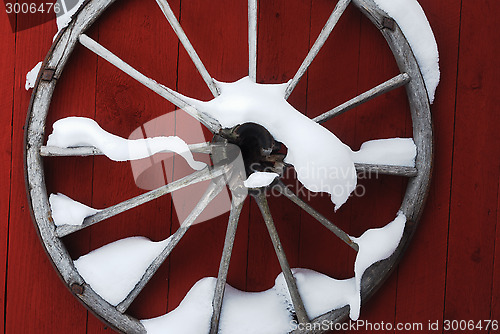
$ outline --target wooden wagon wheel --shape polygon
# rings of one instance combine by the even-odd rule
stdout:
[[[160,85],[138,72],[88,37],[84,33],[115,0],[89,0],[79,9],[68,26],[60,32],[43,63],[32,97],[28,112],[25,139],[25,166],[28,196],[35,224],[45,249],[63,280],[77,298],[102,319],[115,328],[126,333],[145,333],[146,329],[141,322],[126,313],[128,307],[157,269],[154,265],[149,268],[139,283],[122,302],[114,306],[97,294],[78,272],[61,239],[66,235],[128,209],[201,179],[209,179],[222,174],[220,168],[204,169],[175,184],[171,184],[109,209],[105,209],[91,217],[80,227],[56,227],[53,221],[45,184],[43,160],[51,156],[81,156],[99,154],[98,150],[92,147],[60,149],[44,146],[45,124],[55,86],[75,46],[79,42],[91,50],[180,108],[192,111],[192,115],[219,137],[231,140],[235,132],[222,128],[217,120],[190,108],[189,104],[173,91]],[[415,230],[428,192],[432,165],[432,127],[429,98],[419,65],[408,42],[397,23],[378,7],[373,0],[352,0],[353,4],[372,21],[388,42],[400,70],[401,74],[314,119],[317,122],[323,122],[386,92],[402,86],[406,87],[412,120],[414,142],[418,152],[414,167],[356,164],[357,170],[408,177],[409,181],[400,209],[407,222],[403,236],[395,252],[387,259],[377,262],[367,269],[361,282],[361,296],[364,301],[375,292],[399,261]],[[271,235],[292,301],[297,319],[302,323],[308,322],[319,323],[325,320],[336,322],[345,320],[349,312],[348,306],[333,310],[313,319],[309,319],[274,226],[263,188],[250,193],[256,200]],[[233,204],[230,215],[227,235],[213,302],[213,313],[210,332],[217,333],[226,278],[235,230],[242,204],[239,196],[233,196]],[[349,3],[349,0],[339,0],[325,27],[295,76],[288,84],[284,97],[287,98],[310,64]],[[215,97],[219,94],[217,85],[206,70],[177,21],[166,0],[156,0]],[[348,235],[344,233],[280,183],[276,185],[288,198],[318,220],[352,247],[357,248]],[[254,82],[256,77],[256,27],[257,23],[256,0],[249,0],[249,76]],[[207,202],[217,192],[218,184],[217,180],[206,194]],[[174,239],[180,239],[187,229],[182,227],[174,234]],[[162,253],[167,257],[175,242]],[[202,151],[208,151],[211,147],[198,147]]]

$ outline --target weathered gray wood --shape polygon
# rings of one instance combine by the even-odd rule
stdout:
[[[372,99],[388,92],[392,90],[400,87],[406,84],[411,80],[410,76],[406,73],[402,73],[387,81],[365,92],[342,104],[333,109],[322,114],[312,119],[316,122],[321,123],[326,121],[337,116],[362,104]]]
[[[257,0],[248,0],[248,34],[249,56],[249,76],[252,81],[256,82],[257,62]]]
[[[184,100],[182,95],[160,84],[154,80],[146,76],[141,73],[85,34],[80,34],[79,39],[80,43],[90,50],[98,55],[142,84],[189,114],[203,124],[214,133],[217,133],[221,128],[219,122],[209,115],[199,111]]]
[[[74,147],[64,148],[53,146],[42,146],[40,149],[40,155],[44,157],[51,157],[74,156],[90,156],[103,155],[103,153],[98,149],[94,147],[90,146]],[[213,145],[207,142],[208,143],[190,144],[188,146],[190,151],[197,153],[204,153],[208,154],[212,152]]]
[[[355,163],[355,167],[357,172],[366,175],[392,175],[410,177],[414,177],[418,175],[418,170],[414,167],[401,166],[389,165],[383,165],[367,164]]]
[[[156,1],[184,47],[209,89],[212,93],[214,97],[217,97],[220,93],[215,82],[206,69],[201,60],[178,21],[169,5],[167,0],[156,0]]]
[[[56,228],[56,235],[62,237],[88,227],[94,224],[129,210],[153,200],[165,195],[193,184],[215,178],[223,175],[228,168],[224,166],[213,168],[207,167],[200,171],[195,172],[187,176],[163,186],[140,195],[107,208],[99,211],[93,215],[85,218],[81,225],[61,225]]]
[[[147,269],[141,279],[123,301],[118,304],[116,308],[121,313],[125,312],[153,276],[188,230],[192,224],[198,217],[212,200],[220,193],[224,186],[225,182],[223,177],[220,177],[212,181],[200,200],[190,214],[188,215],[179,228],[169,239],[170,240],[167,245]]]
[[[301,78],[307,70],[310,65],[326,41],[331,32],[334,28],[349,4],[351,0],[339,0],[337,4],[315,42],[293,78],[288,85],[285,92],[285,99],[289,99],[288,98],[298,83]]]
[[[316,219],[324,226],[357,252],[359,250],[359,246],[351,239],[349,235],[326,218],[302,200],[281,181],[279,181],[274,187],[280,191],[284,195],[289,199],[300,207],[309,214]]]
[[[295,312],[300,323],[308,323],[309,321],[307,314],[294,277],[285,254],[279,237],[272,218],[265,194],[264,190],[263,190],[253,194],[261,212],[270,236],[286,282],[292,301]]]
[[[211,320],[210,334],[217,334],[219,329],[219,324],[222,306],[226,283],[232,251],[236,234],[237,226],[241,211],[246,197],[233,196],[232,203],[225,240],[223,251],[221,258],[217,280],[216,286],[212,303],[213,308],[213,312]]]

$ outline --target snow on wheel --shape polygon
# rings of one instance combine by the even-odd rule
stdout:
[[[439,78],[437,46],[423,11],[415,0],[395,2],[387,0],[339,0],[316,40],[293,77],[281,84],[257,83],[257,0],[248,1],[248,76],[231,83],[218,82],[208,72],[166,0],[157,0],[158,5],[175,32],[213,96],[210,101],[202,101],[179,93],[146,76],[86,34],[87,30],[115,0],[91,0],[82,3],[67,26],[61,30],[40,69],[27,117],[25,162],[28,195],[34,220],[44,247],[66,285],[86,306],[114,328],[127,333],[234,333],[259,332],[281,333],[292,332],[324,332],[324,327],[314,325],[327,321],[334,323],[359,318],[361,306],[381,285],[401,258],[416,228],[428,191],[432,166],[432,127],[430,107]],[[189,144],[180,136],[125,139],[108,132],[93,119],[81,117],[58,118],[47,138],[45,127],[55,86],[76,44],[81,44],[197,120],[213,133],[212,141]],[[348,6],[355,6],[378,28],[390,47],[401,73],[311,120],[286,101],[319,52]],[[113,161],[135,161],[163,152],[175,153],[194,170],[189,175],[104,209],[96,209],[80,203],[61,193],[48,194],[45,184],[44,160],[58,157],[103,155]],[[231,195],[230,214],[217,278],[203,278],[193,286],[177,309],[161,317],[139,320],[128,314],[127,310],[205,209],[227,186]],[[164,240],[155,242],[140,236],[123,239],[107,244],[73,261],[62,238],[169,194],[204,181],[209,182],[206,190],[176,231]],[[314,218],[332,234],[357,252],[353,278],[338,280],[309,269],[291,269],[275,225],[267,197],[271,190],[278,192]],[[331,213],[342,207],[356,188],[359,173],[371,172],[408,178],[405,194],[399,209],[385,227],[367,230],[359,237],[350,236],[288,187],[282,179],[286,171],[294,168],[298,180],[311,192],[327,193],[331,199]],[[272,289],[256,293],[240,292],[226,283],[240,213],[247,198],[255,199],[262,215],[282,271]],[[321,124],[372,99],[402,86],[406,88],[414,138],[391,138],[367,141],[355,152]],[[211,163],[199,162],[193,153],[210,154]],[[336,177],[321,175],[322,170],[340,171]]]

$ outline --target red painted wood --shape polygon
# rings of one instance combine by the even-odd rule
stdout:
[[[4,125],[0,134],[0,142],[3,148],[0,152],[0,167],[2,171],[0,175],[0,211],[1,222],[0,227],[0,269],[0,309],[0,315],[3,315],[5,311],[6,276],[3,268],[7,268],[7,260],[8,232],[10,220],[9,213],[10,188],[11,174],[12,130],[13,90],[11,85],[2,85],[0,88],[0,110],[4,110],[0,115],[0,124]],[[0,45],[2,45],[4,54],[0,59],[0,76],[10,82],[14,81],[15,50],[15,35],[12,31],[6,14],[1,12],[0,29]],[[0,332],[4,332],[4,317],[0,316]]]
[[[448,245],[447,277],[445,307],[445,319],[488,319],[491,315],[490,308],[496,226],[498,222],[496,213],[498,206],[497,198],[499,173],[500,141],[498,130],[500,115],[495,111],[500,101],[498,95],[498,68],[490,65],[498,58],[499,47],[494,16],[500,15],[500,3],[493,1],[484,1],[479,5],[463,1],[460,37],[460,51],[458,65],[458,76],[453,165],[449,239]]]
[[[32,224],[27,201],[24,178],[23,153],[23,141],[25,120],[31,92],[27,92],[24,87],[26,73],[43,58],[52,41],[52,37],[56,31],[54,22],[50,22],[16,34],[16,50],[15,79],[11,87],[14,92],[14,96],[11,179],[9,245],[7,281],[8,288],[6,306],[6,316],[5,333],[59,333],[64,332],[85,333],[86,314],[76,299],[71,295],[60,281],[42,248]],[[30,20],[30,15],[19,15],[18,20]]]
[[[496,228],[495,249],[495,257],[493,279],[493,284],[491,298],[491,319],[500,319],[500,229],[498,226],[498,220],[500,209],[500,179],[499,181],[499,189],[497,193],[497,198],[498,202],[497,207],[497,224]],[[493,330],[490,330],[490,334],[494,332]]]
[[[218,81],[233,82],[247,75],[248,71],[247,59],[247,19],[246,2],[228,1],[206,2],[181,1],[181,9],[176,14],[185,32],[210,75]],[[204,277],[217,277],[229,215],[227,213],[192,226],[170,257],[168,310],[175,309],[193,285]],[[245,289],[248,218],[248,205],[245,205],[241,214],[228,275],[228,283],[238,289]],[[178,91],[189,96],[208,101],[213,97],[182,45],[180,45],[178,69]],[[211,212],[217,205],[230,209],[228,193],[226,189],[206,209]],[[192,200],[198,201],[206,188],[190,187],[188,191],[192,191]],[[184,128],[184,138],[192,138],[193,134],[189,134],[181,121],[176,125],[181,133]],[[172,233],[179,227],[179,220],[174,216]],[[204,134],[207,142],[213,138],[205,128]]]
[[[175,87],[177,48],[174,34],[166,23],[160,10],[154,2],[123,1],[112,6],[99,22],[98,29],[98,38],[99,42],[142,73],[170,87]],[[96,95],[96,120],[105,130],[126,138],[142,126],[173,110],[172,105],[107,62],[99,58],[98,64]],[[132,236],[143,236],[155,241],[163,240],[169,236],[171,211],[171,196],[165,196],[102,222],[92,228],[91,248],[94,249],[110,242]],[[93,173],[93,206],[99,208],[107,207],[138,195],[146,191],[136,185],[132,169],[132,164],[127,162],[118,163],[103,157],[95,158]],[[162,315],[166,312],[168,286],[165,282],[168,267],[164,264],[129,309],[130,314],[140,319]],[[104,327],[99,320],[91,318],[88,325],[88,333],[94,333],[102,331]],[[160,182],[153,185],[153,189],[164,184],[163,173],[160,168]],[[172,127],[166,124],[165,132],[171,131]],[[156,133],[155,135],[169,135],[173,133]],[[179,5],[172,2],[174,9]],[[139,305],[149,305],[144,308]],[[151,131],[149,126],[146,131]]]
[[[277,1],[271,2],[260,0],[258,10],[258,38],[257,83],[282,83],[291,80],[308,52],[310,21],[310,9],[308,3],[298,2]],[[250,203],[251,209],[250,213],[247,287],[247,291],[261,291],[266,290],[274,286],[276,278],[281,271],[268,231],[256,202],[252,199]],[[300,210],[285,198],[270,196],[268,200],[271,213],[290,267],[298,267],[298,246],[300,231]],[[306,112],[306,77],[303,77],[289,98],[289,102],[298,110],[302,112]]]
[[[360,14],[353,6],[349,6],[319,53],[311,65],[308,73],[307,102],[307,116],[315,117],[326,111],[331,109],[356,95],[359,53],[360,25]],[[312,269],[339,279],[352,277],[353,271],[353,262],[348,260],[351,249],[306,213],[301,213],[300,258],[300,266]],[[352,206],[350,200],[335,213],[334,208],[329,195],[307,192],[303,197],[310,205],[327,217],[335,224],[348,233],[350,228],[350,222],[349,217],[352,211]],[[325,1],[313,1],[312,9],[310,46],[312,46],[335,6],[335,2]],[[336,118],[322,124],[342,141],[351,146],[354,138],[355,120],[353,116],[353,113]]]
[[[435,154],[433,177],[429,197],[419,227],[412,243],[399,267],[398,274],[396,317],[398,322],[415,322],[442,321],[443,316],[447,246],[449,209],[454,127],[453,121],[455,116],[454,107],[455,101],[460,15],[460,4],[455,1],[420,1],[433,29],[439,47],[440,59],[441,81],[436,94],[436,98],[431,110],[433,118],[435,131]],[[441,15],[445,10],[447,15]]]

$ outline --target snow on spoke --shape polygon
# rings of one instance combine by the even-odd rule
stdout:
[[[402,73],[371,89],[355,97],[331,110],[324,113],[312,119],[316,122],[321,123],[326,121],[339,115],[364,103],[374,98],[384,94],[390,91],[400,87],[406,84],[411,80],[410,76],[406,73]]]
[[[283,183],[280,180],[275,186],[280,192],[293,202],[303,209],[313,217],[319,221],[322,225],[332,232],[349,246],[353,248],[356,252],[359,249],[357,244],[353,241],[349,235],[339,228],[318,212],[301,199]]]
[[[215,291],[212,304],[213,306],[213,311],[210,330],[210,334],[217,334],[219,331],[219,325],[223,299],[226,285],[226,281],[233,247],[236,233],[237,225],[239,218],[246,196],[233,196],[232,205],[226,234],[224,247],[219,269]]]
[[[390,138],[386,139],[371,140],[363,143],[358,151],[352,152],[354,162],[362,164],[389,165],[403,167],[415,167],[415,161],[417,153],[417,148],[412,138]]]
[[[169,255],[188,230],[191,225],[207,206],[222,190],[225,184],[224,177],[219,177],[211,182],[206,191],[191,213],[183,222],[177,231],[166,240],[169,240],[165,247],[157,257],[152,262],[134,288],[117,307],[119,312],[125,312],[133,301],[139,294]]]
[[[306,71],[320,50],[337,23],[349,4],[351,0],[339,0],[336,6],[332,12],[327,22],[320,33],[314,44],[293,78],[289,83],[286,89],[285,94],[285,99],[287,99],[290,95],[303,75]]]
[[[252,81],[256,82],[257,62],[257,0],[248,0],[248,34],[249,56],[249,76]]]
[[[215,119],[205,114],[201,113],[190,105],[184,100],[182,95],[160,84],[154,80],[147,77],[129,65],[98,43],[86,35],[82,33],[79,37],[80,43],[90,50],[106,60],[142,84],[192,116],[203,124],[214,133],[219,131],[220,125]]]
[[[53,157],[76,156],[92,156],[103,155],[105,154],[95,147],[91,146],[68,147],[64,148],[59,147],[55,146],[42,146],[40,149],[40,155],[46,157]],[[196,153],[204,153],[208,154],[212,152],[214,144],[207,142],[206,143],[188,144],[189,151]]]
[[[217,87],[213,79],[208,72],[202,62],[188,38],[175,16],[167,0],[156,0],[156,1],[181,42],[192,60],[203,79],[212,93],[214,97],[218,96],[219,94]]]
[[[271,215],[267,200],[264,192],[261,192],[254,196],[254,197],[259,207],[269,233],[285,279],[295,312],[300,323],[308,323],[309,321],[302,299],[299,293],[295,279],[293,276],[292,272],[285,254]]]
[[[200,171],[195,172],[187,176],[163,186],[145,193],[102,210],[90,216],[86,217],[80,225],[64,225],[56,227],[56,234],[58,237],[62,237],[92,225],[99,222],[136,207],[174,191],[199,182],[215,178],[221,176],[229,170],[229,166],[218,166],[216,167],[207,167]]]

